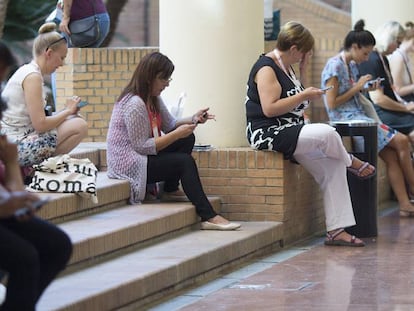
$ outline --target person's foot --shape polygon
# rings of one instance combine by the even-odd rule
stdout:
[[[414,216],[414,212],[410,212],[402,210],[400,210],[399,213],[400,217],[406,218],[411,217],[413,217]]]
[[[358,158],[352,155],[350,155],[352,161],[351,166],[348,167],[348,170],[352,173],[358,177],[363,179],[371,177],[375,175],[375,171],[376,171],[375,167],[367,162],[362,161]]]
[[[216,215],[215,217],[208,219],[208,222],[215,224],[218,224],[225,225],[229,223],[229,221],[220,215]]]
[[[237,223],[230,222],[226,219],[220,215],[216,215],[215,217],[208,219],[208,220],[201,223],[201,229],[204,230],[217,230],[226,231],[235,230],[241,227],[241,225]]]
[[[400,204],[400,211],[410,213],[414,213],[414,207],[413,203],[410,202],[410,201],[406,201],[408,202],[404,204]]]
[[[360,247],[365,246],[365,243],[360,239],[354,236],[349,234],[342,228],[334,230],[328,232],[324,244],[328,246],[343,246]]]
[[[407,204],[402,204],[400,205],[400,209],[399,213],[401,217],[413,217],[414,215],[414,205],[410,202],[405,203]]]

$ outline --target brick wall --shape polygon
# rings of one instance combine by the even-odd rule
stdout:
[[[224,216],[232,220],[253,221],[279,221],[284,223],[284,240],[289,243],[325,230],[325,217],[323,207],[323,199],[319,186],[312,177],[303,167],[284,160],[282,154],[272,152],[256,151],[244,146],[244,148],[223,148],[218,150],[193,152],[199,171],[200,177],[205,191],[208,195],[220,197],[222,201],[221,212]],[[378,202],[381,203],[390,199],[390,190],[384,163],[378,160],[377,175],[378,193]]]
[[[284,221],[286,241],[293,241],[325,229],[321,195],[318,186],[313,179],[302,167],[283,160],[281,154],[269,152],[258,152],[248,148],[224,149],[207,152],[198,152],[194,153],[200,171],[200,175],[207,194],[220,196],[223,200],[222,213],[231,219],[242,220]],[[132,73],[142,56],[158,49],[154,47],[142,48],[70,49],[66,61],[67,65],[57,71],[57,109],[62,108],[65,98],[76,94],[88,101],[89,105],[83,108],[82,112],[89,124],[89,131],[87,141],[104,142],[114,102],[130,79]],[[298,20],[310,28],[316,39],[315,52],[308,75],[309,85],[320,86],[320,74],[327,58],[336,54],[341,46],[344,37],[351,27],[349,15],[311,0],[281,0],[276,2],[281,10],[281,23],[291,20]],[[389,198],[389,189],[383,164],[379,160],[379,203]],[[315,101],[311,114],[313,122],[327,120],[323,103]],[[274,42],[265,42],[265,51],[274,47]]]
[[[303,23],[312,33],[315,39],[315,44],[314,55],[311,60],[309,72],[307,74],[308,86],[312,86],[319,87],[321,73],[328,59],[337,54],[343,45],[343,41],[348,32],[352,29],[352,23],[350,10],[346,11],[327,5],[319,1],[309,0],[274,0],[274,9],[280,9],[280,21],[282,25],[288,21],[293,20]],[[389,185],[384,162],[378,158],[378,196],[379,194],[378,202],[389,200],[391,191]],[[308,112],[313,122],[326,122],[329,120],[322,100],[313,102]],[[276,43],[275,41],[265,41],[265,50],[266,52],[274,48]],[[342,5],[350,6],[350,1],[342,1]],[[338,5],[339,3],[332,3]]]
[[[311,175],[304,170],[302,166],[293,164],[283,160],[283,156],[279,153],[260,151],[256,151],[249,148],[226,148],[207,152],[192,152],[198,166],[204,190],[208,195],[219,196],[222,201],[221,210],[222,214],[232,220],[255,221],[279,221],[284,223],[285,239],[288,243],[321,231],[325,230],[324,214],[322,206],[322,197],[318,186]]]
[[[320,76],[327,59],[337,54],[347,33],[351,30],[352,26],[351,15],[347,12],[325,4],[319,1],[309,0],[274,0],[274,9],[280,9],[280,19],[281,25],[292,20],[297,21],[309,28],[315,38],[315,46],[314,53],[308,74],[308,86],[320,87]],[[309,114],[314,122],[327,121],[328,119],[322,100],[314,101],[310,109]],[[265,52],[274,48],[276,42],[268,41],[265,44]]]
[[[62,107],[64,100],[74,94],[81,96],[91,104],[82,109],[82,111],[89,123],[89,131],[87,141],[105,141],[107,126],[110,117],[112,106],[122,89],[129,80],[133,71],[142,55],[158,49],[154,47],[144,47],[141,48],[78,49],[74,48],[70,49],[66,61],[67,65],[57,70],[57,108]],[[351,27],[351,19],[350,14],[313,0],[277,0],[274,7],[281,10],[281,24],[291,20],[296,20],[301,22],[311,30],[316,40],[314,57],[312,58],[307,78],[309,85],[320,86],[320,74],[328,58],[336,54],[342,45],[343,39]],[[315,101],[311,106],[309,114],[313,122],[328,121],[322,101]],[[264,49],[268,51],[275,47],[275,41],[266,41]]]
[[[88,135],[85,141],[101,142],[106,141],[106,136],[113,105],[119,95],[130,79],[132,74],[143,55],[158,50],[158,48],[147,47],[138,49],[134,48],[70,48],[66,60],[66,65],[58,69],[56,74],[57,92],[57,110],[61,109],[65,102],[66,98],[70,97],[75,94],[81,97],[90,104],[80,110],[88,123]]]

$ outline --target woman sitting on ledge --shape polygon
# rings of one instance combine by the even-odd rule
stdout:
[[[344,228],[356,225],[347,180],[347,169],[361,178],[369,178],[375,174],[375,167],[348,154],[339,135],[334,128],[326,124],[305,124],[304,117],[304,110],[309,106],[309,101],[320,98],[325,91],[315,87],[303,88],[302,82],[298,80],[291,66],[298,62],[301,76],[305,76],[306,67],[314,45],[314,39],[308,29],[296,22],[289,22],[282,27],[278,36],[276,49],[264,55],[261,55],[251,70],[248,80],[248,86],[246,103],[247,127],[247,138],[252,148],[260,150],[268,150],[282,152],[286,158],[299,163],[313,176],[320,186],[323,193],[327,232],[326,245],[349,246],[364,246],[364,242],[360,239],[347,233]]]
[[[5,86],[2,96],[7,103],[8,107],[3,116],[2,124],[3,132],[18,145],[19,166],[28,167],[40,163],[51,156],[68,153],[79,144],[87,134],[87,122],[77,114],[79,110],[77,104],[81,101],[77,95],[66,101],[66,108],[49,117],[45,113],[46,102],[43,77],[53,72],[63,64],[68,51],[66,39],[56,31],[56,24],[48,23],[40,27],[39,34],[34,41],[33,48],[33,60],[29,63],[22,66],[14,73]]]
[[[367,60],[375,45],[375,39],[372,33],[364,29],[364,22],[361,20],[355,24],[354,30],[349,32],[344,41],[344,50],[337,55],[329,59],[322,72],[321,87],[333,86],[333,89],[326,93],[326,101],[329,118],[333,121],[352,120],[361,120],[374,121],[368,117],[361,103],[361,91],[373,90],[379,87],[380,81],[376,80],[369,89],[365,87],[366,83],[373,78],[370,74],[360,76],[357,66],[358,64]],[[377,127],[378,146],[379,156],[386,163],[388,177],[392,188],[400,206],[400,216],[405,217],[410,216],[414,216],[414,206],[410,201],[410,193],[414,193],[414,171],[411,159],[409,137],[380,122]],[[372,106],[374,115],[376,111]],[[406,188],[407,183],[408,192]]]
[[[138,203],[144,199],[146,192],[146,185],[165,180],[164,189],[170,199],[181,201],[187,197],[195,206],[197,214],[201,217],[201,228],[207,230],[234,230],[240,227],[240,224],[230,222],[215,212],[205,194],[201,184],[196,164],[191,154],[195,141],[193,132],[197,125],[215,117],[208,113],[208,108],[202,109],[192,116],[178,120],[171,115],[160,97],[161,92],[169,85],[174,66],[170,59],[158,52],[145,55],[138,65],[130,81],[121,94],[114,106],[108,132],[107,143],[108,177],[113,178],[130,180],[131,190],[131,203]],[[180,179],[184,193],[178,188]]]

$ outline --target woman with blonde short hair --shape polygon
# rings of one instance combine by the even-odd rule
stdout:
[[[349,155],[344,146],[340,136],[333,127],[323,123],[306,124],[304,118],[304,111],[310,105],[310,101],[318,99],[327,91],[314,87],[304,87],[304,78],[314,44],[314,39],[309,30],[299,23],[291,21],[287,23],[281,28],[277,41],[276,48],[266,54],[261,55],[252,68],[248,80],[247,96],[245,103],[247,122],[246,134],[249,143],[253,149],[275,151],[283,153],[285,158],[300,164],[313,176],[320,186],[323,193],[327,235],[325,244],[336,246],[365,246],[363,241],[347,233],[344,229],[356,224],[347,181],[347,169],[361,178],[371,178],[375,173],[375,168],[367,162],[364,163],[356,157]],[[291,65],[298,64],[300,76],[298,79]]]

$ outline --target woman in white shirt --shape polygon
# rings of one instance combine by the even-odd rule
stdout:
[[[393,79],[395,91],[404,101],[409,102],[414,102],[414,79],[412,71],[413,70],[412,65],[410,59],[411,55],[414,51],[414,23],[410,22],[407,22],[404,37],[400,45],[389,57],[389,61],[391,72]]]
[[[63,64],[68,51],[66,39],[56,31],[56,24],[48,23],[40,27],[39,34],[34,41],[33,50],[33,60],[29,63],[22,66],[14,73],[7,83],[1,97],[7,102],[8,108],[3,114],[2,131],[14,142],[18,144],[19,165],[23,167],[28,167],[41,162],[51,156],[68,153],[81,142],[87,134],[87,122],[78,115],[80,98],[76,95],[67,100],[65,108],[51,116],[47,116],[44,111],[46,102],[43,77],[52,73]]]

